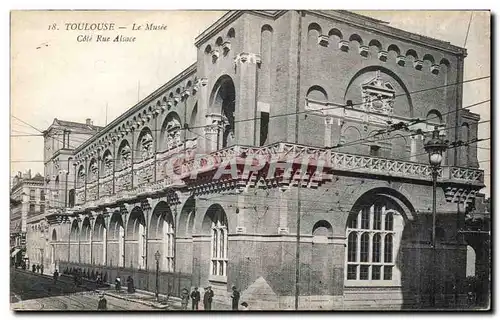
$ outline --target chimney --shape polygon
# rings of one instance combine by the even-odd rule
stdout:
[[[87,118],[86,121],[86,125],[92,126],[93,124],[93,120],[92,122],[91,118]]]

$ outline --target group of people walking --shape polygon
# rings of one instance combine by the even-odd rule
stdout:
[[[201,295],[196,286],[193,291],[189,295],[189,291],[185,288],[181,291],[181,302],[182,310],[187,310],[188,302],[191,297],[191,310],[199,310],[199,303],[201,300]],[[238,291],[236,286],[232,286],[232,293],[231,297],[232,301],[232,310],[249,310],[248,305],[245,301],[239,305],[240,296],[240,292]],[[214,293],[210,285],[203,289],[205,289],[203,297],[203,307],[206,312],[212,310],[212,305]]]
[[[42,273],[43,275],[44,268],[43,264],[33,264],[32,267],[32,272]]]

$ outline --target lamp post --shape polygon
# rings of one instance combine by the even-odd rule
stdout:
[[[155,257],[156,265],[156,284],[155,293],[156,301],[159,301],[159,265],[160,255],[159,251],[157,251],[154,256]]]
[[[447,149],[447,145],[439,136],[439,132],[438,127],[435,127],[432,137],[424,146],[425,151],[429,154],[429,162],[431,166],[432,173],[433,191],[432,218],[432,265],[434,269],[431,272],[431,284],[432,288],[431,295],[431,305],[434,307],[436,303],[436,243],[436,199],[437,179],[442,160],[442,153]]]

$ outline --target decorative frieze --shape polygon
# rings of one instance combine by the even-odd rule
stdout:
[[[261,57],[259,54],[249,53],[244,52],[239,54],[235,57],[235,63],[237,64],[242,63],[246,63],[246,62],[254,64],[260,64],[261,62]]]
[[[338,44],[340,50],[346,52],[349,50],[349,41],[345,40],[340,40]]]
[[[225,41],[222,45],[223,51],[225,56],[226,55],[228,54],[228,53],[231,49],[231,45],[230,41]]]
[[[383,62],[387,61],[387,57],[388,53],[387,51],[382,50],[378,52],[378,56],[379,60],[383,61]]]
[[[183,99],[185,99],[189,97],[191,93],[190,92],[190,91],[186,89],[186,90],[183,91],[181,95]]]
[[[212,58],[213,63],[214,62],[218,59],[220,54],[219,55],[219,51],[215,49],[216,50],[212,50],[210,54]]]
[[[327,47],[329,43],[329,36],[327,35],[319,35],[318,38],[318,44],[322,46]]]
[[[422,70],[423,65],[423,61],[421,60],[415,60],[414,63],[414,68],[418,70]]]
[[[430,65],[432,66],[430,67],[431,73],[436,74],[436,75],[439,74],[440,68],[440,66],[436,64],[432,64],[434,65]]]
[[[379,113],[387,115],[392,115],[395,96],[395,91],[392,85],[388,82],[381,79],[380,73],[378,70],[374,79],[370,80],[362,85],[362,96],[364,104],[362,106],[365,111],[376,113]]]
[[[369,52],[369,47],[364,45],[360,45],[359,48],[359,54],[364,57],[367,57]]]
[[[398,65],[403,66],[404,66],[406,61],[406,57],[402,55],[398,55],[396,58],[396,61]]]

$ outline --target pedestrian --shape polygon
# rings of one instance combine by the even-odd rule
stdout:
[[[200,292],[198,291],[198,287],[195,287],[193,292],[192,292],[190,296],[191,296],[192,302],[192,310],[198,310],[198,306],[200,299]]]
[[[100,296],[98,303],[98,310],[107,310],[107,301],[103,293],[101,293]]]
[[[102,279],[100,274],[98,273],[97,272],[96,281],[96,285],[98,286],[102,285]]]
[[[54,284],[56,284],[59,276],[58,270],[56,269],[53,274]]]
[[[242,302],[241,305],[241,310],[246,311],[250,310],[247,302]]]
[[[115,288],[117,292],[118,290],[118,293],[121,289],[121,280],[119,276],[117,276],[117,278],[115,280]]]
[[[134,293],[134,291],[135,293],[134,282],[131,276],[128,276],[127,281],[126,279],[127,285],[127,289],[128,293]]]
[[[39,274],[40,270],[40,266],[38,263],[36,266],[36,272],[38,272]]]
[[[32,272],[35,273],[36,271],[36,266],[34,263],[32,266]]]
[[[74,281],[74,285],[77,286],[78,286],[79,279],[78,281],[78,275],[76,273],[73,275]]]
[[[41,275],[42,273],[43,275],[44,269],[44,267],[42,263],[40,266]]]
[[[238,291],[236,286],[232,286],[232,290],[233,290],[231,298],[232,298],[232,310],[238,310],[238,306],[240,297],[240,292]]]
[[[185,288],[183,288],[181,294],[181,309],[183,310],[187,310],[187,306],[189,301],[189,291]]]
[[[209,286],[205,288],[204,298],[203,302],[204,306],[204,310],[210,311],[211,310],[211,306],[214,294],[215,293],[211,290],[211,286]]]

